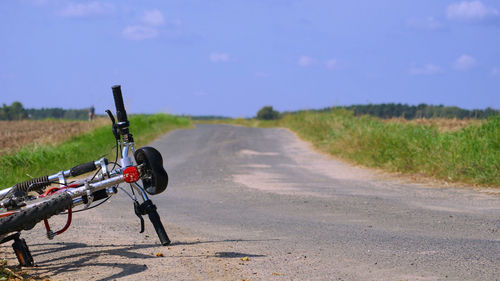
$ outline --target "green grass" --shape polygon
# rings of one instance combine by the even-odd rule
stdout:
[[[316,112],[302,112],[291,115],[285,115],[282,119],[274,121],[264,121],[237,119],[218,122],[259,127],[273,127],[278,126],[288,128],[295,132],[302,138],[313,143],[319,150],[365,166],[381,168],[389,171],[420,175],[450,182],[460,182],[477,185],[492,186],[500,187],[500,116],[491,117],[483,124],[472,124],[465,128],[454,132],[439,132],[438,127],[419,125],[384,122],[378,118],[366,116],[354,117],[351,111],[337,109],[329,112],[320,113]]]
[[[0,157],[0,187],[4,188],[25,180],[29,179],[28,174],[33,177],[37,177],[68,169],[78,164],[94,160],[104,156],[111,160],[114,160],[114,150],[115,142],[110,123],[109,126],[101,127],[93,131],[70,139],[58,145],[45,145],[36,147],[34,146],[25,147],[13,154],[5,155]],[[170,115],[160,114],[155,115],[134,115],[130,117],[130,130],[134,137],[136,143],[136,147],[146,144],[158,136],[172,129],[190,126],[190,120]]]

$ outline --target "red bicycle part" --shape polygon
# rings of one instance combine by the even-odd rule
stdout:
[[[13,214],[17,213],[17,211],[11,211],[7,212],[0,214],[0,218],[9,216]]]
[[[135,166],[130,166],[123,171],[123,174],[125,182],[130,183],[132,183],[138,181],[140,177],[139,172]]]
[[[71,224],[72,220],[72,208],[68,209],[68,216],[67,221],[64,227],[58,231],[54,232],[54,235],[58,235],[61,234],[67,230]],[[44,223],[46,230],[48,233],[52,231],[51,230],[49,223],[47,219],[44,219]]]
[[[72,210],[70,207],[68,210],[68,214],[67,221],[64,227],[61,229],[53,233],[54,236],[57,235],[61,234],[67,230],[71,224],[72,220]],[[63,187],[53,187],[49,189],[48,188],[42,196],[40,197],[44,197],[52,194],[60,190],[78,186],[79,185],[74,184]],[[48,219],[44,219],[44,223],[46,230],[48,234],[52,232],[49,224]]]
[[[48,189],[39,197],[44,197],[52,194],[62,189],[61,187],[53,187]]]

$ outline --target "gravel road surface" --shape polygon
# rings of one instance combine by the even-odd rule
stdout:
[[[68,232],[52,240],[46,239],[40,226],[24,234],[39,266],[31,272],[62,280],[351,280],[500,280],[500,197],[498,192],[463,188],[438,188],[389,180],[372,171],[354,167],[314,152],[310,146],[285,129],[260,129],[221,125],[198,125],[195,129],[174,131],[150,144],[162,152],[171,179],[166,193],[152,197],[173,244],[162,248],[148,220],[145,234],[138,234],[139,224],[130,202],[123,193],[112,198],[110,203],[84,213],[75,214],[73,226]],[[0,255],[8,258],[11,265],[16,263],[9,245],[1,245]],[[64,218],[56,217],[53,224],[63,224]]]

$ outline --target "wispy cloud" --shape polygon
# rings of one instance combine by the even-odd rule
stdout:
[[[318,59],[308,55],[301,55],[297,60],[297,64],[301,67],[315,67],[324,66],[326,69],[331,70],[341,68],[339,60],[333,58],[324,60],[322,59]]]
[[[464,54],[457,58],[453,65],[454,69],[462,71],[468,70],[469,69],[476,65],[476,59],[468,55]]]
[[[496,76],[494,77],[499,76],[500,76],[500,68],[496,67],[493,67],[491,71],[491,76]]]
[[[412,65],[409,70],[409,73],[412,75],[433,75],[438,74],[443,72],[443,71],[440,67],[433,64],[425,64],[427,65],[420,66]]]
[[[330,59],[325,62],[325,67],[326,65],[327,69],[335,69],[339,67],[339,63],[337,59]]]
[[[438,30],[443,29],[444,25],[433,17],[429,17],[425,18],[410,18],[406,20],[406,25],[408,28],[420,30]]]
[[[152,26],[159,26],[164,24],[165,20],[163,15],[162,12],[157,9],[152,9],[154,10],[149,10],[144,12],[141,18],[141,20],[144,24]]]
[[[455,3],[448,6],[446,10],[446,14],[447,18],[451,20],[464,21],[480,21],[492,18],[495,18],[499,16],[499,11],[494,8],[485,6],[481,1],[475,0],[477,1],[463,1],[459,3]]]
[[[125,27],[122,32],[122,36],[127,39],[130,40],[139,40],[150,39],[154,38],[158,36],[158,32],[155,28],[147,26],[139,25],[132,25]]]
[[[91,2],[85,3],[70,3],[57,12],[61,16],[71,18],[81,18],[98,15],[108,14],[114,12],[115,8],[113,4],[95,1]]]
[[[316,63],[317,61],[317,60],[311,57],[306,55],[302,55],[298,60],[297,62],[299,66],[303,67],[307,67],[312,65]]]
[[[122,35],[125,39],[132,40],[142,40],[156,38],[160,34],[159,29],[166,22],[165,18],[163,14],[160,10],[156,9],[147,10],[142,13],[139,24],[131,25],[126,26],[122,31]]]
[[[224,53],[212,52],[209,56],[210,61],[214,63],[223,63],[231,61],[229,60],[231,59],[229,54],[228,53]]]

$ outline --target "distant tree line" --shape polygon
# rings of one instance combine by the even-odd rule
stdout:
[[[35,120],[51,118],[59,119],[80,120],[88,120],[88,109],[73,109],[51,108],[42,108],[40,109],[26,109],[29,118]]]
[[[428,105],[423,103],[418,105],[412,105],[397,103],[399,104],[391,103],[384,104],[379,104],[357,105],[334,107],[337,108],[344,108],[353,111],[355,116],[368,115],[384,118],[399,118],[399,117],[407,119],[424,118],[450,118],[465,119],[469,118],[484,119],[499,114],[500,111],[489,107],[483,110],[478,109],[470,110],[460,108],[455,106],[433,105]],[[330,107],[318,111],[328,111],[334,108]]]
[[[67,109],[57,108],[25,109],[21,103],[16,101],[9,105],[4,104],[0,109],[0,120],[21,120],[28,119],[37,120],[51,118],[58,119],[81,120],[88,120],[88,109]]]

